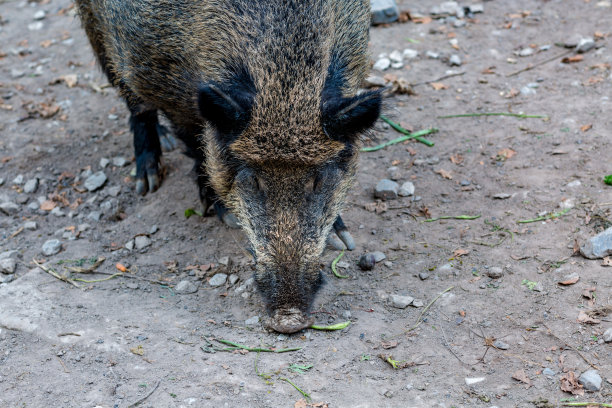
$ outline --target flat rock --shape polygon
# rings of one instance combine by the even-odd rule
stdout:
[[[23,191],[28,194],[33,193],[35,193],[38,187],[39,183],[38,178],[33,178],[35,179],[31,179],[26,182],[23,188]]]
[[[371,23],[374,25],[391,23],[397,21],[399,17],[399,10],[395,0],[371,0]]]
[[[502,277],[503,275],[503,269],[500,267],[491,267],[487,272],[487,276],[493,279],[498,279]]]
[[[0,260],[11,258],[13,258],[17,256],[18,252],[17,250],[10,250],[0,253]]]
[[[87,219],[94,221],[98,221],[100,220],[102,215],[100,211],[92,211],[87,215]]]
[[[21,174],[19,174],[13,179],[12,183],[16,185],[22,185],[24,182],[24,176]]]
[[[7,274],[13,274],[15,271],[16,265],[16,261],[11,258],[7,258],[5,259],[0,260],[0,273]]]
[[[84,187],[91,192],[95,191],[102,187],[107,181],[107,177],[103,171],[98,171],[87,178],[84,183]]]
[[[408,59],[409,60],[414,59],[418,57],[419,53],[417,50],[407,48],[406,50],[405,48],[402,54],[404,59]]]
[[[126,166],[129,162],[123,157],[119,156],[115,157],[113,157],[112,160],[113,165],[117,167],[122,167]]]
[[[57,239],[53,239],[45,242],[42,247],[42,253],[46,256],[51,256],[56,254],[59,253],[62,247],[62,243],[58,240]]]
[[[398,195],[404,197],[411,196],[413,195],[415,191],[415,187],[413,183],[409,181],[403,183],[401,187],[399,188]]]
[[[494,347],[495,347],[502,350],[506,350],[509,349],[510,346],[506,343],[500,340],[497,340],[493,343]]]
[[[19,210],[19,205],[15,203],[11,202],[5,202],[1,204],[0,205],[0,212],[4,213],[7,215],[12,215],[16,214]]]
[[[580,384],[582,384],[586,390],[591,391],[599,391],[601,388],[602,380],[597,370],[588,370],[581,374],[578,380]]]
[[[375,252],[371,252],[375,262],[380,262],[385,259],[386,259],[386,255],[383,252],[379,251],[373,251]]]
[[[398,195],[399,184],[394,181],[387,179],[381,179],[377,184],[375,188],[375,197],[380,198],[384,200],[396,199]]]
[[[581,38],[578,43],[576,47],[576,51],[579,53],[584,53],[589,51],[595,47],[595,42],[593,38],[589,37],[585,38]]]
[[[591,238],[580,247],[580,253],[585,257],[589,259],[599,259],[607,256],[612,255],[612,227],[607,229]]]
[[[46,16],[46,12],[43,10],[39,10],[34,13],[33,18],[35,20],[41,20],[45,18]]]
[[[23,224],[24,229],[32,231],[36,230],[38,227],[37,223],[34,221],[28,221]]]
[[[209,284],[209,285],[213,287],[217,287],[223,285],[226,281],[228,277],[228,275],[224,273],[217,273],[210,279]]]
[[[411,304],[414,300],[414,298],[409,296],[395,295],[389,295],[389,300],[392,306],[396,308],[403,309],[404,309]]]
[[[134,242],[136,249],[140,250],[145,248],[151,245],[152,241],[151,240],[148,236],[140,235],[136,237],[135,236]]]
[[[391,60],[388,58],[379,58],[373,66],[373,70],[383,71],[387,69],[391,66]]]
[[[452,66],[460,66],[462,65],[462,61],[461,59],[458,55],[454,54],[449,58],[449,65]]]
[[[557,373],[553,370],[547,367],[546,369],[545,367],[542,373],[547,376],[555,376],[556,374]]]
[[[376,87],[383,87],[386,85],[387,81],[383,78],[379,76],[373,75],[369,75],[365,80],[365,86],[369,88]]]
[[[612,342],[612,327],[610,327],[604,332],[603,337],[604,341],[608,343]]]
[[[229,281],[230,285],[234,285],[239,279],[239,276],[235,274],[231,274],[229,277]]]
[[[101,157],[99,164],[102,169],[106,168],[109,165],[110,161],[108,158],[103,157],[102,159]]]
[[[174,287],[174,291],[179,294],[189,294],[197,292],[198,288],[198,286],[192,282],[187,280],[182,280]]]
[[[480,377],[476,378],[465,378],[465,381],[466,385],[470,386],[484,381],[485,379],[485,377]]]

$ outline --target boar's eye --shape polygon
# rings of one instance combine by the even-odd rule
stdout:
[[[361,133],[372,127],[380,115],[381,105],[381,94],[377,91],[371,91],[350,98],[336,97],[331,98],[323,104],[322,117],[323,126],[325,133],[331,138],[343,142],[351,141]]]

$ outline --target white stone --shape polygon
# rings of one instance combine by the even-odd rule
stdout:
[[[0,260],[0,273],[7,274],[13,274],[15,271],[16,266],[16,262],[15,260],[11,258],[6,258],[8,259],[4,259]]]
[[[388,58],[381,58],[374,64],[373,68],[374,70],[383,71],[389,68],[391,64],[391,60]]]
[[[226,282],[228,275],[224,273],[217,273],[210,279],[209,284],[209,285],[213,287],[217,287],[222,285]]]
[[[483,382],[485,379],[485,377],[478,377],[476,378],[465,378],[465,381],[466,385],[470,386],[477,383]]]
[[[392,306],[396,308],[404,309],[413,302],[414,298],[409,296],[395,295],[390,295],[389,299],[391,303]]]
[[[56,239],[52,239],[45,242],[42,247],[42,251],[43,255],[47,256],[51,256],[56,254],[60,252],[62,247],[62,245],[60,241]]]
[[[140,236],[135,237],[134,241],[136,249],[140,250],[145,248],[151,245],[152,241],[151,240],[148,236],[142,235],[138,235]]]
[[[402,54],[404,59],[409,59],[407,60],[415,59],[418,57],[419,53],[417,50],[407,48],[406,50],[405,48]]]

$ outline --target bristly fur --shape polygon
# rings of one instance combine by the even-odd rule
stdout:
[[[285,311],[293,317],[297,309],[303,313],[303,322],[290,327],[277,326],[282,330],[295,331],[303,324],[321,281],[319,260],[333,224],[337,218],[355,173],[361,134],[371,127],[380,113],[381,95],[375,92],[357,94],[368,69],[369,0],[77,0],[80,16],[94,50],[110,81],[117,87],[130,106],[143,106],[145,110],[161,110],[172,121],[176,132],[190,148],[199,168],[198,182],[203,201],[217,196],[238,218],[250,241],[257,263],[256,281],[271,314]]]

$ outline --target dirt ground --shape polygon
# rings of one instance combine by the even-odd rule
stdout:
[[[264,316],[263,303],[247,282],[253,272],[242,232],[226,228],[214,217],[183,216],[186,208],[200,209],[190,161],[178,149],[163,155],[167,173],[160,190],[143,198],[135,194],[129,175],[133,158],[126,108],[99,72],[69,0],[46,0],[39,3],[0,0],[0,202],[16,204],[0,215],[0,252],[18,261],[15,275],[1,275],[0,290],[0,407],[128,407],[145,397],[141,407],[306,407],[295,385],[322,407],[557,407],[565,401],[612,402],[612,345],[601,338],[610,323],[612,268],[602,266],[602,261],[573,256],[575,245],[611,225],[612,191],[601,179],[612,172],[610,78],[612,10],[609,0],[485,1],[484,12],[462,21],[427,19],[435,1],[399,2],[417,20],[371,29],[373,62],[380,54],[410,48],[420,53],[402,68],[384,71],[413,84],[414,95],[395,95],[386,99],[386,115],[414,131],[434,127],[440,132],[427,136],[436,146],[410,142],[363,154],[357,179],[343,215],[358,245],[341,259],[347,279],[335,278],[329,265],[339,252],[329,250],[322,261],[327,282],[316,299],[313,313],[320,325],[352,321],[345,330],[330,332],[308,330],[286,337],[245,320]],[[399,183],[413,181],[416,195],[376,204],[372,190],[391,166],[399,167]],[[596,367],[603,380],[600,391],[574,395],[560,389],[573,383],[561,379]],[[285,353],[211,351],[225,346],[214,339],[224,339],[252,347],[301,348]],[[592,36],[597,46],[568,64],[560,61],[576,54],[555,44]],[[103,281],[67,283],[36,267],[33,260],[62,275],[93,281],[111,277],[119,261],[138,279],[118,276]],[[545,115],[546,119],[490,116],[441,119],[446,114],[505,112]],[[357,260],[365,251],[381,251],[388,257],[369,272],[359,270]],[[102,189],[90,193],[82,188],[88,172],[104,171],[108,179]],[[237,276],[237,282],[213,288],[207,280],[220,271]],[[67,266],[88,267],[99,257],[106,258],[93,275],[69,274]],[[372,145],[400,136],[381,121]],[[412,296],[419,307],[393,308],[390,295]],[[62,241],[61,253],[44,257],[42,245],[53,238]],[[179,294],[173,287],[185,279],[199,288],[194,294]],[[17,176],[40,180],[36,192],[26,193]],[[480,218],[422,222],[427,218],[478,214]],[[135,236],[145,237],[142,250],[125,248]],[[531,223],[516,222],[561,212],[568,207],[566,214]],[[462,65],[451,67],[446,59],[456,53]],[[38,10],[47,11],[43,20],[34,20]],[[561,285],[572,273],[576,284]],[[441,54],[438,59],[428,58],[427,50]],[[398,362],[396,370],[380,354]],[[533,69],[509,75],[532,65]]]

